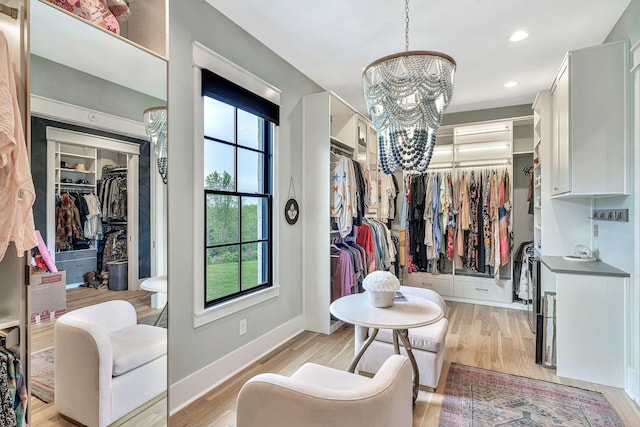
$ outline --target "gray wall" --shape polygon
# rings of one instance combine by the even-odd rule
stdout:
[[[609,42],[627,39],[629,39],[632,46],[640,40],[640,0],[632,0],[619,20],[613,28],[605,41],[605,42]]]
[[[144,109],[151,106],[164,105],[164,101],[127,88],[35,55],[30,55],[30,85],[31,93],[48,98],[141,122]]]
[[[634,253],[634,237],[637,230],[633,230],[635,226],[633,219],[639,214],[634,212],[634,197],[635,191],[634,184],[636,171],[634,159],[638,156],[635,151],[631,131],[633,124],[631,124],[629,138],[629,157],[630,179],[629,196],[596,199],[595,205],[596,209],[623,208],[629,209],[630,215],[630,221],[626,223],[618,223],[606,221],[595,221],[599,228],[599,235],[595,242],[597,246],[600,258],[604,261],[633,275],[638,254]],[[632,47],[640,38],[640,0],[632,0],[628,7],[610,33],[605,42],[610,42],[629,39]],[[637,113],[630,114],[630,118],[637,117]]]
[[[200,250],[194,252],[193,207],[195,198],[202,197],[202,183],[192,176],[194,157],[192,147],[194,119],[193,72],[191,62],[192,41],[197,41],[248,71],[282,90],[281,101],[278,154],[276,174],[280,182],[274,190],[286,199],[291,176],[299,189],[301,185],[302,96],[322,89],[204,1],[199,0],[186,2],[169,2],[170,67],[169,72],[169,164],[168,168],[169,244],[168,258],[170,311],[169,316],[169,384],[174,384],[236,349],[302,314],[301,253],[305,245],[314,242],[302,242],[301,220],[294,226],[287,225],[281,214],[283,206],[274,206],[274,214],[279,225],[280,261],[275,267],[279,272],[281,289],[278,297],[246,310],[194,329],[193,324],[194,273],[193,260],[204,255]],[[239,337],[238,326],[240,318],[247,318],[248,329],[245,335]]]

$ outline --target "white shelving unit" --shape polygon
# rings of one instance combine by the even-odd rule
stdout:
[[[534,120],[533,128],[534,136],[534,239],[535,255],[539,257],[542,253],[542,208],[543,198],[541,181],[543,172],[547,170],[543,163],[544,156],[542,151],[545,145],[550,143],[549,139],[551,126],[551,116],[550,112],[551,102],[551,96],[549,91],[542,91],[537,94],[533,104]]]
[[[95,148],[72,145],[56,142],[55,147],[55,192],[59,195],[61,191],[96,192],[97,149]],[[68,179],[71,182],[63,182]]]
[[[377,134],[370,121],[361,115],[352,107],[336,95],[329,91],[303,97],[303,168],[304,172],[301,210],[302,214],[304,241],[315,242],[307,247],[303,255],[304,305],[305,329],[326,334],[330,334],[343,324],[339,321],[332,320],[329,310],[330,300],[330,195],[329,188],[330,166],[330,149],[332,143],[349,150],[353,150],[353,159],[368,163],[373,183],[378,181],[377,147]],[[375,193],[372,197],[372,203],[378,200],[377,185],[373,185]],[[369,214],[376,215],[376,207],[372,205]]]
[[[97,26],[45,1],[37,0],[30,0],[30,53],[67,66],[162,100],[167,100],[166,25],[166,0],[148,0],[131,2],[131,12],[127,27],[127,37],[121,36]],[[52,40],[75,40],[75,43],[52,43]]]
[[[531,128],[533,124],[533,118],[530,116],[511,119],[442,127],[438,130],[437,141],[429,168],[434,169],[451,169],[453,173],[466,167],[503,166],[509,170],[512,184],[514,180],[514,171],[513,164],[517,158],[534,156]],[[404,284],[426,288],[434,290],[447,299],[471,302],[510,304],[513,300],[511,279],[501,279],[498,286],[493,278],[456,270],[451,263],[451,273],[443,273],[436,275],[424,272],[404,273]],[[513,187],[509,200],[513,200]],[[513,225],[513,210],[511,219]]]

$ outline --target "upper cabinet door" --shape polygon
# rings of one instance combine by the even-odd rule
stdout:
[[[628,194],[629,168],[628,150],[631,143],[629,137],[629,41],[621,41],[570,51],[560,69],[553,92],[554,128],[552,155],[552,195],[559,197],[582,197],[586,198]]]

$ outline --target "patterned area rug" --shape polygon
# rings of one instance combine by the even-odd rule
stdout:
[[[30,378],[31,394],[46,403],[51,403],[54,399],[54,374],[53,370],[54,366],[54,355],[53,348],[51,348],[31,354],[31,367]]]
[[[563,385],[452,363],[448,374],[440,416],[439,426],[528,426],[616,426],[625,427],[611,405],[601,393]]]

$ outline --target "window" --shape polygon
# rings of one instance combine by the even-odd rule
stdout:
[[[204,308],[273,286],[272,222],[272,153],[274,128],[277,123],[278,106],[208,71],[202,70],[202,79],[204,142],[204,204],[205,208],[204,289]]]

